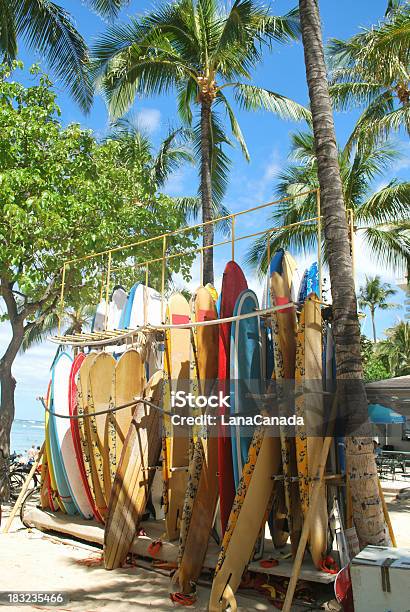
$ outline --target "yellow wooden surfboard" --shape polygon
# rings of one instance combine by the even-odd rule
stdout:
[[[316,392],[304,394],[304,412],[307,435],[306,441],[307,445],[307,463],[309,478],[309,500],[311,495],[312,483],[311,479],[316,476],[313,471],[314,466],[317,461],[323,445],[323,438],[320,434],[324,423],[324,408],[323,399],[320,393],[322,389],[322,327],[321,308],[316,294],[310,294],[304,304],[304,380],[311,389]],[[319,569],[327,548],[328,516],[325,482],[322,482],[319,501],[310,532],[309,546],[313,561]]]
[[[265,434],[265,428],[261,427],[255,431],[249,450],[248,460],[243,469],[242,475],[224,536],[220,553],[216,567],[208,610],[211,612],[224,611],[229,603],[232,609],[236,609],[234,595],[241,581],[243,573],[250,562],[257,539],[266,520],[266,512],[271,499],[274,483],[271,474],[277,474],[280,466],[280,439]]]
[[[102,470],[102,459],[101,454],[95,444],[96,434],[94,432],[96,426],[95,417],[89,417],[82,419],[78,419],[79,432],[83,459],[86,477],[98,512],[102,520],[106,516],[107,506],[98,472]],[[87,355],[80,368],[78,376],[77,390],[78,406],[78,415],[89,414],[93,412],[91,408],[90,383],[89,373],[92,365],[97,355],[97,352],[92,352]]]
[[[132,402],[136,396],[141,398],[144,386],[144,365],[140,354],[136,349],[132,348],[126,351],[119,359],[115,367],[113,383],[112,395],[114,406],[117,407]],[[115,423],[116,441],[116,465],[118,465],[125,439],[128,433],[135,406],[132,406],[113,413],[113,419]]]
[[[296,343],[296,315],[293,307],[275,312],[272,317],[272,334],[274,350],[274,368],[275,378],[280,390],[280,384],[294,379],[295,371]],[[292,551],[295,555],[300,535],[302,526],[302,518],[298,482],[292,482],[291,478],[297,475],[296,447],[294,438],[287,436],[282,426],[280,432],[283,471],[285,478],[285,497],[288,514]],[[272,302],[278,305],[290,302],[289,289],[282,275],[274,271],[271,276]]]
[[[164,423],[165,435],[163,447],[164,489],[164,507],[167,538],[173,540],[179,537],[187,480],[187,471],[189,463],[189,453],[190,441],[186,428],[182,429],[172,425],[170,417],[164,416]],[[189,393],[191,338],[191,330],[187,329],[168,329],[165,338],[165,360],[164,367],[166,374],[166,384],[164,409],[170,412],[171,408],[170,402],[171,392],[184,391]],[[190,311],[188,302],[182,294],[176,293],[169,298],[167,309],[167,321],[176,325],[190,322]]]
[[[135,407],[132,420],[123,447],[111,493],[104,537],[104,562],[106,569],[113,569],[119,567],[126,558],[135,536],[148,499],[150,489],[155,472],[152,468],[157,465],[161,449],[161,441],[160,430],[161,420],[160,413],[154,408],[139,404]],[[163,371],[157,371],[152,377],[143,393],[145,398],[157,405],[161,404],[163,389]]]
[[[184,534],[181,529],[178,576],[180,587],[183,593],[188,593],[192,590],[191,583],[197,580],[201,572],[208,545],[218,498],[218,440],[216,436],[206,436],[206,432],[202,432],[196,441],[194,454],[190,467],[190,475],[184,507],[183,516]],[[207,396],[211,393],[215,393],[215,383],[218,373],[218,340],[219,334],[217,325],[198,327],[195,334],[198,383],[198,390],[200,395]],[[208,288],[201,287],[196,290],[194,300],[195,321],[213,320],[217,318],[214,298]]]
[[[107,413],[89,419],[89,431],[93,455],[93,466],[96,470],[99,483],[107,506],[111,489],[113,473],[115,473],[115,427],[111,419],[107,418]],[[95,358],[91,365],[89,372],[89,396],[88,412],[97,413],[109,409],[111,405],[111,394],[112,384],[116,362],[113,356],[105,352],[101,352]]]

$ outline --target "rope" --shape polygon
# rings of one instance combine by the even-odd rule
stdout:
[[[45,402],[43,397],[39,397],[38,400],[40,400],[45,410],[51,415],[60,418],[75,420],[94,417],[100,415],[102,415],[116,412],[123,409],[135,406],[141,403],[150,407],[154,408],[162,414],[171,414],[148,400],[141,398],[134,401],[116,407],[101,411],[90,413],[86,413],[79,415],[70,415],[60,414],[53,411],[48,408]]]
[[[94,346],[102,346],[111,344],[127,338],[131,338],[137,333],[142,332],[165,331],[171,329],[190,329],[194,327],[200,327],[212,325],[219,325],[233,322],[258,316],[262,316],[285,309],[298,306],[293,301],[286,304],[280,305],[264,309],[255,310],[254,312],[237,315],[220,319],[215,319],[204,321],[191,322],[180,324],[168,324],[139,326],[135,329],[129,332],[104,340],[94,340],[76,342],[68,340],[64,342],[64,337],[49,337],[50,341],[60,344],[69,344],[73,346],[79,345]]]

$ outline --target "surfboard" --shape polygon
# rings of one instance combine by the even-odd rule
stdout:
[[[318,265],[315,261],[308,270],[306,281],[306,294],[307,296],[312,293],[315,293],[318,297],[321,293],[321,290],[319,286],[319,278]]]
[[[164,488],[164,505],[166,532],[169,540],[178,539],[187,482],[187,471],[189,463],[189,452],[190,442],[187,430],[172,426],[169,416],[164,416],[164,426],[165,432],[163,448]],[[164,408],[169,412],[171,411],[170,401],[171,393],[179,391],[189,392],[191,333],[190,329],[174,329],[167,330],[165,337],[165,359],[166,383]],[[190,310],[188,302],[182,294],[176,293],[169,297],[167,309],[167,320],[173,324],[179,324],[188,323],[190,319]]]
[[[161,421],[160,412],[152,408],[139,404],[135,408],[131,423],[123,447],[111,493],[104,537],[104,564],[106,569],[114,569],[120,566],[125,559],[136,534],[143,513],[147,502],[151,485],[155,472],[161,449],[160,425]],[[160,405],[163,391],[163,373],[158,370],[149,381],[144,392],[144,397],[155,404]]]
[[[311,479],[317,475],[312,471],[323,446],[323,436],[321,435],[325,417],[323,399],[320,393],[322,389],[322,321],[320,304],[316,303],[319,297],[314,293],[308,296],[305,302],[304,309],[305,337],[305,356],[304,379],[307,384],[315,393],[304,394],[304,404],[307,439],[307,451],[309,482],[309,501],[311,493],[312,485]],[[319,568],[327,549],[328,515],[327,508],[326,487],[324,481],[321,486],[319,503],[312,524],[309,541],[309,547],[313,562]]]
[[[130,316],[130,328],[134,329],[147,324],[156,325],[161,324],[161,294],[157,291],[150,287],[142,284],[137,284]]]
[[[114,402],[114,406],[117,407],[132,402],[136,396],[141,398],[144,386],[144,371],[142,359],[140,354],[136,349],[132,348],[126,351],[119,359],[116,364],[114,373],[112,395]],[[116,439],[116,463],[118,466],[126,436],[127,436],[135,407],[131,406],[112,414],[115,423]]]
[[[212,528],[218,497],[218,438],[205,429],[198,437],[190,467],[190,480],[195,484],[190,488],[188,484],[189,493],[185,498],[183,514],[183,523],[186,533],[181,533],[179,555],[178,580],[183,593],[189,593],[191,589],[191,583],[197,580],[201,572]],[[218,370],[218,356],[217,352],[219,334],[217,325],[196,328],[196,345],[198,388],[199,394],[207,397],[212,393],[216,393],[216,386]],[[214,297],[207,287],[199,287],[196,292],[194,300],[195,321],[215,320],[217,316]],[[204,410],[203,414],[213,412]]]
[[[93,332],[99,332],[105,330],[106,326],[106,315],[108,318],[108,309],[107,304],[105,300],[101,300],[97,305],[95,314],[92,321],[91,330]]]
[[[123,310],[125,309],[127,302],[127,294],[125,290],[122,286],[115,286],[112,292],[111,299],[109,304],[108,313],[107,329],[110,330],[119,329],[119,326]]]
[[[98,520],[101,520],[97,509],[95,506],[95,501],[91,492],[85,470],[79,427],[79,423],[80,419],[72,419],[70,422],[71,433],[73,442],[75,456],[82,484],[88,503],[88,509],[92,511],[92,515]],[[78,416],[78,381],[79,371],[86,357],[83,353],[78,353],[73,362],[70,373],[69,386],[69,410],[70,416]]]
[[[278,310],[272,314],[272,331],[274,351],[274,372],[279,404],[279,413],[283,408],[284,404],[281,400],[281,396],[286,393],[286,386],[290,385],[295,375],[296,341],[296,315],[294,307]],[[280,434],[283,472],[285,477],[284,489],[292,551],[295,555],[302,526],[302,517],[300,503],[298,483],[291,480],[297,475],[296,446],[294,437],[287,435],[286,429],[280,426]],[[285,281],[283,270],[285,263],[282,257],[282,275],[275,271],[271,275],[271,301],[277,306],[286,304],[290,302],[289,278]]]
[[[235,488],[233,471],[232,448],[230,431],[229,426],[218,424],[218,473],[220,504],[221,527],[224,534],[235,495]],[[247,282],[240,266],[235,261],[229,261],[226,266],[223,275],[220,298],[220,318],[227,318],[233,316],[235,304],[240,293],[247,289]],[[230,393],[230,357],[231,323],[224,323],[219,325],[218,377],[221,390],[225,396]],[[220,415],[225,413],[225,406],[220,406]]]
[[[130,316],[130,322],[129,327],[133,329],[146,325],[159,325],[162,323],[161,316],[161,294],[152,288],[143,284],[139,284],[136,289]],[[151,377],[156,371],[163,369],[163,359],[164,345],[162,340],[150,336],[146,349],[145,365],[147,378]]]
[[[63,352],[58,357],[54,363],[52,371],[51,404],[51,410],[49,426],[50,444],[51,454],[57,488],[67,514],[73,515],[79,512],[71,491],[64,466],[61,450],[61,443],[69,423],[68,419],[57,419],[54,413],[59,413],[66,414],[65,407],[65,403],[68,408],[68,396],[69,376],[72,360],[68,354]]]
[[[236,415],[241,412],[258,412],[256,401],[248,396],[252,394],[261,394],[262,354],[260,318],[256,316],[250,318],[234,321],[231,326],[230,373],[231,382],[230,387],[230,405],[231,415]],[[252,439],[253,431],[249,434],[239,426],[231,426],[233,471],[235,487],[239,484],[243,467],[247,461],[249,445]],[[246,289],[238,296],[233,312],[234,316],[250,313],[259,308],[257,296],[252,290]]]
[[[107,506],[112,483],[115,473],[115,443],[116,439],[115,432],[115,425],[112,415],[103,414],[95,417],[95,427],[92,419],[88,419],[91,425],[89,429],[93,458],[92,468],[96,468],[101,490]],[[109,409],[111,405],[111,393],[114,371],[116,363],[113,356],[105,352],[101,352],[94,359],[89,371],[89,394],[88,413],[97,413]]]
[[[136,283],[132,286],[128,295],[126,304],[122,311],[119,326],[120,329],[125,329],[129,328],[132,310],[136,291],[140,283]]]
[[[45,410],[45,437],[47,460],[50,484],[49,493],[49,504],[51,509],[55,511],[59,509],[65,513],[66,511],[63,503],[59,495],[56,482],[54,469],[52,461],[50,424],[50,413]],[[47,393],[46,404],[48,409],[52,409],[52,380],[50,380]]]
[[[55,417],[55,426],[64,470],[68,486],[74,503],[80,514],[85,518],[93,518],[93,513],[92,508],[85,492],[75,452],[70,419]],[[70,376],[73,364],[73,361],[67,353],[61,353],[55,362],[54,371],[54,387],[53,391],[55,412],[63,415],[70,416],[70,407],[69,403],[70,387]]]
[[[103,481],[102,470],[102,457],[99,448],[97,444],[96,423],[95,417],[88,417],[78,420],[79,434],[84,465],[85,473],[91,493],[95,502],[96,518],[103,522],[107,512],[107,507],[102,486]],[[87,415],[93,413],[89,375],[91,367],[98,353],[92,352],[87,355],[80,368],[77,382],[78,396],[78,413]]]
[[[221,549],[215,571],[208,610],[214,612],[225,610],[228,604],[234,605],[234,595],[240,583],[244,572],[251,559],[257,540],[262,528],[265,523],[274,485],[273,474],[277,474],[280,466],[280,442],[278,438],[267,434],[264,427],[259,427],[255,432],[249,449],[248,460],[244,467],[222,543]]]

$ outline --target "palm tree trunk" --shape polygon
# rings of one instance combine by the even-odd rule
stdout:
[[[211,100],[205,96],[201,101],[201,189],[202,211],[202,222],[206,223],[213,219],[212,210],[212,189],[211,166]],[[213,255],[213,248],[209,246],[214,243],[214,230],[213,225],[209,223],[203,227],[203,247],[207,247],[203,252],[203,277],[202,281],[204,285],[208,283],[214,284]]]
[[[373,309],[371,309],[371,319],[372,323],[373,339],[374,343],[378,342],[377,341],[376,329],[375,322],[375,310]]]
[[[360,329],[358,320],[349,241],[349,235],[341,179],[331,103],[328,88],[318,4],[316,0],[299,0],[300,15],[307,77],[312,114],[324,226],[324,230],[330,275],[333,306],[333,330],[335,343],[338,386],[341,390],[343,399],[340,405],[347,407],[346,457],[352,500],[353,518],[361,545],[388,543],[389,539],[378,489],[378,479],[367,413],[367,401],[363,380],[360,346]]]

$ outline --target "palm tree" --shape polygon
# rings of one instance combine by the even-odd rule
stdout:
[[[297,38],[299,30],[297,11],[293,10],[281,18],[272,16],[255,0],[235,0],[229,8],[216,0],[177,0],[163,5],[139,19],[132,19],[129,24],[119,24],[110,27],[93,49],[95,76],[105,95],[112,116],[122,116],[138,94],[167,94],[176,90],[178,111],[181,118],[188,126],[194,125],[195,151],[200,167],[200,189],[202,220],[206,224],[203,231],[204,261],[204,283],[213,282],[213,228],[210,222],[213,217],[213,204],[221,202],[226,189],[229,158],[224,151],[224,146],[230,142],[224,130],[223,119],[218,111],[225,110],[233,136],[239,143],[245,157],[249,158],[247,147],[227,94],[230,90],[238,106],[247,110],[265,109],[290,119],[308,118],[309,113],[305,108],[277,93],[250,84],[252,70],[261,62],[263,43],[284,42]]]
[[[386,331],[387,339],[380,342],[376,348],[376,354],[386,361],[387,366],[391,376],[406,376],[410,375],[410,322],[406,321],[402,321]]]
[[[18,39],[22,38],[28,47],[37,51],[44,55],[50,67],[68,88],[76,102],[80,105],[83,110],[88,110],[92,104],[93,90],[87,67],[88,57],[87,46],[82,36],[76,29],[69,13],[64,9],[50,0],[0,0],[0,52],[4,62],[9,63],[17,57],[18,49]],[[122,6],[127,4],[129,0],[88,0],[89,6],[103,16],[111,18],[115,17]]]
[[[331,93],[335,109],[341,110],[350,108],[352,103],[365,108],[349,141],[349,147],[357,141],[368,143],[370,138],[378,139],[393,130],[397,130],[402,127],[410,134],[410,106],[409,71],[410,49],[409,41],[410,31],[410,5],[407,1],[404,5],[394,0],[389,3],[384,20],[377,25],[354,36],[346,41],[332,39],[329,48],[330,61],[333,71]]]
[[[335,343],[337,379],[349,382],[337,385],[342,393],[342,401],[349,410],[347,417],[346,450],[347,472],[349,478],[354,522],[361,545],[388,542],[382,506],[378,492],[378,480],[372,441],[369,435],[366,394],[364,389],[361,356],[360,327],[358,322],[346,210],[337,149],[331,101],[328,86],[319,11],[318,0],[299,0],[299,5],[307,80],[311,105],[313,130],[315,142],[326,248],[329,266],[333,306],[333,331]]]
[[[410,256],[410,182],[400,182],[395,180],[375,191],[371,188],[375,179],[382,178],[389,167],[398,157],[399,153],[389,142],[381,143],[370,142],[367,148],[355,148],[353,152],[347,145],[338,151],[338,159],[346,208],[353,211],[355,223],[355,234],[361,237],[364,246],[381,264],[405,269]],[[281,198],[319,188],[318,165],[313,134],[309,132],[295,133],[291,139],[291,164],[278,175],[277,195]],[[271,254],[281,246],[297,252],[308,252],[317,249],[317,222],[312,222],[276,231],[271,240],[270,249]],[[315,218],[317,214],[316,194],[312,193],[306,196],[287,201],[277,206],[271,216],[271,225],[279,227],[292,225],[296,222]],[[265,271],[267,254],[266,238],[255,240],[248,254],[249,263],[258,268],[261,273]],[[326,243],[323,247],[325,258],[327,254]]]
[[[390,287],[392,286],[387,283],[381,283],[380,276],[376,275],[374,278],[366,276],[366,281],[365,285],[360,287],[358,303],[361,308],[369,308],[371,317],[374,343],[377,342],[375,319],[375,313],[376,309],[385,310],[393,308],[397,308],[397,305],[387,301],[390,296],[394,295],[398,292]]]
[[[42,343],[51,335],[55,334],[59,327],[59,315],[55,312],[51,312],[44,317],[38,320],[34,319],[27,327],[21,347],[20,352],[24,353],[33,346]],[[67,307],[61,315],[60,320],[60,325],[64,335],[68,335],[82,332],[90,327],[95,313],[95,306],[85,305],[81,305],[76,307]]]
[[[158,151],[154,152],[151,140],[138,126],[138,120],[131,116],[124,119],[119,119],[113,123],[111,131],[105,140],[116,140],[120,146],[120,156],[123,163],[132,166],[140,166],[151,179],[152,185],[155,191],[163,188],[167,180],[174,171],[178,169],[185,163],[194,163],[194,159],[190,149],[191,135],[190,131],[183,128],[170,130],[160,145]]]

